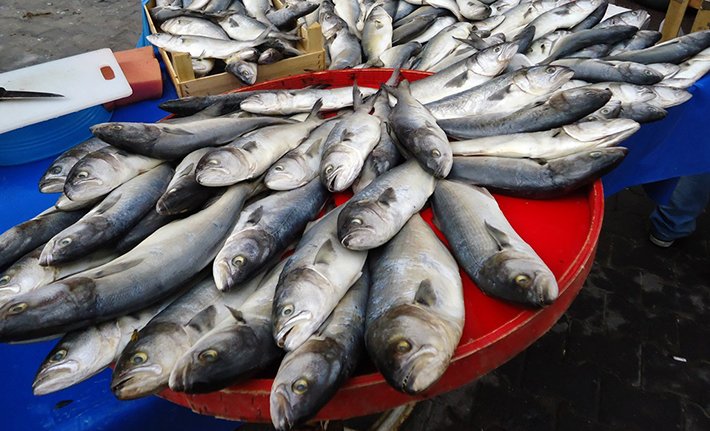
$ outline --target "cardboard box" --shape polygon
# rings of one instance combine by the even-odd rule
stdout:
[[[179,97],[220,94],[244,86],[237,78],[226,72],[207,76],[200,78],[196,78],[192,66],[190,55],[183,53],[170,53],[160,48],[159,50],[168,72],[174,84]],[[320,25],[316,23],[306,29],[299,29],[299,33],[302,39],[296,46],[306,54],[295,57],[285,59],[269,65],[259,65],[257,69],[257,83],[270,80],[308,72],[325,70],[325,53]],[[143,7],[152,34],[159,32],[149,12],[155,5],[155,0],[151,0]],[[280,2],[275,2],[278,8]]]

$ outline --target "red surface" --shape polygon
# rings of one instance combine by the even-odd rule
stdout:
[[[592,186],[555,200],[537,201],[496,195],[496,199],[513,227],[535,250],[555,274],[560,288],[560,295],[555,303],[542,310],[534,310],[511,304],[486,296],[476,287],[466,274],[462,272],[466,317],[462,340],[455,353],[453,361],[446,373],[430,390],[416,397],[409,396],[392,389],[379,373],[360,374],[350,379],[318,414],[315,419],[342,419],[366,415],[382,411],[419,399],[428,398],[466,384],[496,368],[523,350],[550,329],[566,310],[582,287],[593,262],[603,217],[603,195],[601,181]],[[272,379],[258,378],[212,394],[190,395],[165,391],[160,396],[204,414],[253,422],[269,422],[269,397]],[[355,78],[360,86],[377,87],[391,75],[387,70],[362,70],[333,71],[301,75],[255,85],[250,89],[297,88],[317,84],[350,85]],[[421,79],[426,73],[403,71],[403,77],[412,80]],[[431,225],[432,211],[427,207],[421,214]],[[335,196],[339,205],[347,199],[347,195]],[[442,234],[432,226],[441,239],[445,241]]]
[[[125,98],[114,101],[106,105],[117,106],[122,106],[148,99],[161,98],[163,89],[162,82],[162,75],[159,62],[155,57],[152,46],[121,51],[113,53],[133,91],[131,95]]]

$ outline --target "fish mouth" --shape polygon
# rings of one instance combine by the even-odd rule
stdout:
[[[283,348],[289,351],[292,350],[289,346],[295,344],[294,338],[288,338],[294,330],[298,330],[297,326],[304,321],[308,321],[312,319],[312,313],[309,311],[302,311],[297,314],[286,321],[274,336],[275,340],[278,347]]]
[[[18,284],[10,284],[12,285],[7,285],[1,288],[0,289],[0,304],[4,301],[3,297],[5,296],[9,296],[11,297],[20,293],[21,291],[21,286]]]
[[[339,166],[333,170],[333,171],[326,175],[326,186],[330,192],[334,192],[341,191],[347,187],[342,187],[342,181],[339,181],[341,175],[345,170],[344,166]]]
[[[294,425],[294,419],[292,416],[291,406],[283,384],[282,384],[275,388],[272,392],[270,403],[272,423],[277,430],[290,430]]]
[[[420,348],[417,352],[411,355],[407,361],[403,364],[402,369],[408,370],[400,383],[400,389],[404,392],[410,394],[417,394],[427,389],[438,380],[441,374],[422,373],[422,371],[428,370],[432,368],[432,362],[438,357],[438,352],[433,346],[425,345]]]
[[[362,241],[357,240],[372,239],[367,237],[375,234],[375,230],[371,228],[365,227],[361,227],[350,231],[341,239],[341,244],[345,247],[352,250],[359,250],[359,246]],[[362,249],[368,249],[367,247]]]
[[[60,178],[56,177],[52,178],[46,178],[40,181],[39,185],[39,189],[41,193],[61,193],[64,187],[65,177]]]
[[[232,274],[230,266],[224,259],[220,261],[215,261],[213,268],[213,277],[218,290],[223,291],[227,291],[231,289],[235,284],[232,280]]]
[[[39,265],[44,266],[51,266],[55,261],[53,256],[54,242],[50,240],[44,248],[41,253],[38,261]]]
[[[32,385],[33,395],[45,395],[68,387],[77,382],[76,379],[79,368],[78,362],[74,360],[67,360],[65,362],[53,365],[43,369],[38,373]]]
[[[157,392],[163,387],[160,383],[163,371],[159,364],[152,364],[145,366],[137,367],[130,370],[114,379],[111,383],[111,389],[115,396],[122,400],[127,400],[139,398]],[[147,383],[156,383],[160,384],[151,386]]]

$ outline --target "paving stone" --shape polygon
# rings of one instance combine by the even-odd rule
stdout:
[[[588,415],[577,412],[568,402],[562,402],[559,407],[557,418],[557,431],[602,431],[611,430],[612,428],[608,426],[600,424]]]
[[[699,325],[695,320],[689,319],[679,319],[678,323],[680,350],[681,355],[696,360],[705,360],[710,361],[710,328]]]
[[[696,404],[691,402],[686,402],[684,405],[685,424],[684,431],[705,431],[710,430],[710,414],[706,411]]]
[[[657,314],[646,313],[643,329],[643,335],[642,339],[645,344],[652,344],[658,347],[675,353],[680,354],[679,332],[678,327],[679,317],[674,313],[666,311],[662,309],[656,309]]]
[[[648,392],[625,383],[615,376],[604,372],[601,379],[601,391],[599,413],[599,421],[603,424],[616,427],[622,427],[628,430],[650,431],[654,430],[663,431],[680,430],[682,423],[681,403],[677,397],[667,395]]]

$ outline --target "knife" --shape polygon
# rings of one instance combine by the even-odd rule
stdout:
[[[65,97],[60,94],[46,92],[24,91],[9,90],[4,88],[5,87],[0,87],[0,100],[22,99],[41,98],[50,98]]]

